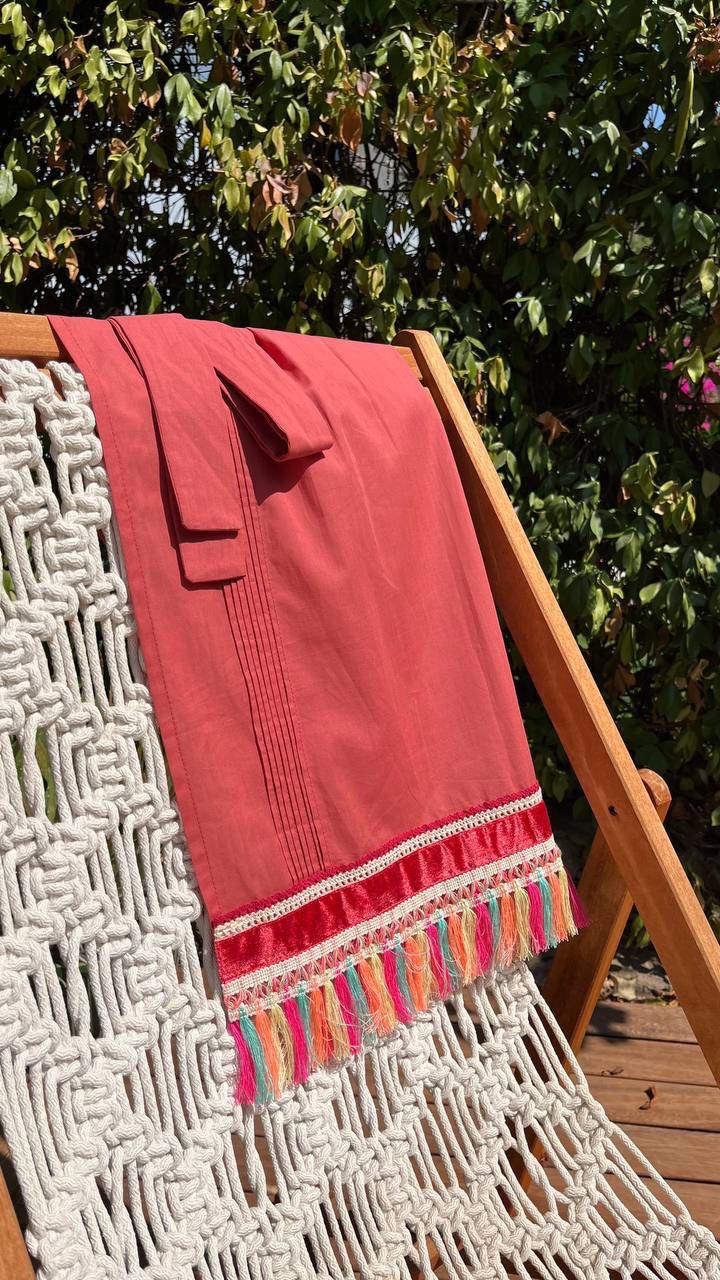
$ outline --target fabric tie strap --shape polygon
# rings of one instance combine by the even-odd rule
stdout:
[[[171,495],[170,507],[179,556],[186,579],[193,584],[231,580],[245,574],[246,547],[240,498],[231,446],[229,416],[218,381],[200,346],[196,360],[178,361],[174,352],[192,350],[188,321],[182,316],[171,314],[155,317],[117,317],[109,320],[113,330],[145,380],[153,410]]]
[[[175,535],[184,574],[190,584],[225,582],[244,576],[246,568],[246,539],[236,464],[230,435],[241,422],[268,456],[279,463],[314,456],[332,447],[328,424],[312,404],[248,335],[240,348],[229,343],[226,351],[197,341],[190,320],[172,313],[154,317],[112,317],[110,324],[146,382],[161,443],[172,498],[171,507]],[[193,352],[192,360],[177,360],[177,351]]]

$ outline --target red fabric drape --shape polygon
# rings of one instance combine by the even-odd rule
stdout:
[[[228,996],[255,966],[273,971],[269,990],[286,981],[295,950],[306,954],[313,939],[331,955],[340,935],[355,938],[375,906],[396,914],[407,899],[435,902],[450,884],[477,873],[486,891],[493,864],[514,875],[526,848],[547,861],[551,841],[486,575],[449,446],[430,396],[391,347],[228,327],[168,315],[98,321],[52,317],[55,335],[85,375],[102,442],[145,664],[194,867],[212,920],[218,924],[218,957]]]

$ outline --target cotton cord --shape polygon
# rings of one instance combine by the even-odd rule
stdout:
[[[84,382],[67,364],[51,365],[56,385],[26,361],[0,361],[0,543],[4,568],[0,641],[0,1121],[28,1213],[27,1244],[44,1280],[429,1280],[438,1266],[449,1280],[569,1280],[669,1280],[672,1276],[720,1278],[720,1250],[595,1101],[524,964],[470,985],[444,1005],[449,972],[510,946],[514,926],[525,949],[548,938],[572,888],[530,884],[515,924],[493,899],[478,922],[466,913],[386,953],[388,961],[358,959],[326,1001],[318,990],[299,990],[285,1026],[271,1011],[228,1032],[212,965],[203,968],[203,920],[153,714],[113,526],[107,478]],[[255,1111],[234,1104],[238,1065],[261,1103]],[[351,1052],[342,1065],[328,1066],[340,1045]],[[533,1196],[519,1182],[523,1161],[533,1183]],[[542,1163],[530,1152],[536,1138],[547,1153]]]

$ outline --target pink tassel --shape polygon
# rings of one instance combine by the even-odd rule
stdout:
[[[347,1031],[351,1054],[356,1054],[360,1052],[362,1043],[355,1006],[350,988],[344,973],[340,972],[335,977],[333,981]]]
[[[580,899],[572,878],[569,874],[567,878],[569,894],[574,922],[578,929],[584,928],[588,925],[589,921],[587,914]]]
[[[476,934],[477,968],[479,976],[485,973],[491,968],[493,956],[493,937],[492,926],[488,909],[486,903],[476,903]]]
[[[294,1055],[293,1059],[294,1065],[293,1076],[295,1084],[301,1084],[307,1080],[309,1072],[309,1054],[304,1025],[295,998],[290,998],[284,1002],[284,1011],[292,1038]]]
[[[433,922],[426,930],[430,951],[431,968],[438,990],[441,999],[445,999],[451,994],[451,985],[442,954],[436,926]]]
[[[538,954],[545,950],[547,945],[544,929],[544,916],[542,896],[539,888],[535,881],[530,881],[526,887],[530,903],[529,924],[531,938],[532,952]]]
[[[238,1065],[236,1085],[236,1102],[243,1104],[254,1103],[256,1090],[255,1067],[250,1051],[237,1021],[230,1021],[227,1025],[236,1045],[237,1051]]]
[[[412,1016],[404,1001],[398,985],[397,968],[397,961],[393,950],[388,948],[383,955],[383,965],[386,984],[399,1020],[406,1024],[412,1020]]]

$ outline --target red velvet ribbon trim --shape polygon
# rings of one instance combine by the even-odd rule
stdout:
[[[215,937],[215,948],[222,984],[269,966],[284,962],[352,927],[359,926],[396,907],[423,891],[436,886],[440,897],[445,884],[463,873],[479,870],[548,841],[552,834],[546,809],[542,799],[530,807],[406,853],[378,872],[331,890],[271,920],[262,921],[230,937]],[[330,868],[307,884],[321,884],[338,873],[358,871],[383,853],[381,849],[353,867]],[[508,871],[485,877],[488,887],[514,878],[523,871],[522,863]],[[239,921],[261,909],[264,904],[255,902],[234,917]],[[419,833],[411,831],[392,843],[400,844]],[[455,815],[436,824],[439,829],[463,815]],[[287,898],[292,897],[304,886],[295,886]]]

